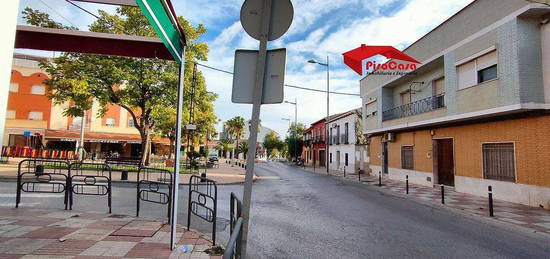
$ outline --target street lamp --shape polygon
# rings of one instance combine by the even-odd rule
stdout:
[[[329,57],[327,54],[326,63],[322,63],[317,61],[313,59],[308,60],[308,63],[319,64],[317,65],[325,66],[327,70],[326,69],[327,75],[326,73],[327,85],[326,93],[327,95],[327,102],[326,106],[327,112],[326,119],[328,123],[329,115]],[[329,160],[329,150],[328,139],[329,135],[328,134],[328,130],[327,123],[325,123],[325,134],[326,158],[325,163],[327,174],[329,173],[329,164],[328,166]]]
[[[298,158],[297,136],[296,132],[297,124],[297,100],[296,97],[294,102],[286,101],[285,102],[285,103],[294,105],[295,107],[295,130],[293,131],[294,139],[294,143],[295,159],[296,163]]]

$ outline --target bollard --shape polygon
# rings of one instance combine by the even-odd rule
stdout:
[[[361,182],[361,174],[362,172],[360,168],[358,168],[358,181]]]
[[[121,180],[128,180],[128,171],[124,170],[121,172]]]
[[[409,178],[407,174],[406,177],[406,194],[409,194]]]
[[[344,169],[343,171],[344,175],[344,179],[346,176],[346,168],[345,166],[344,166],[343,170]]]
[[[442,184],[441,187],[441,203],[444,204],[445,204],[444,190],[444,186]]]
[[[378,186],[381,187],[382,186],[381,177],[381,173],[379,170],[379,181]]]
[[[492,192],[492,186],[488,186],[488,190],[489,194],[488,192],[489,206],[489,215],[490,217],[494,217],[493,199]]]

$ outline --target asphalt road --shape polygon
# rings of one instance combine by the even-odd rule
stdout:
[[[550,258],[550,239],[539,234],[530,233],[476,218],[466,217],[453,211],[428,206],[378,191],[376,186],[366,186],[300,170],[277,163],[257,164],[256,174],[262,178],[254,183],[250,241],[250,258],[446,258]],[[240,196],[242,192],[242,185],[219,185],[218,241],[225,243],[228,237],[227,220],[229,213],[229,193],[233,191]],[[135,186],[118,184],[114,186],[113,213],[134,215],[135,211]],[[46,195],[31,197],[27,195],[21,206],[43,208],[62,208],[63,203],[60,197]],[[78,196],[74,210],[107,212],[102,198]],[[15,188],[13,183],[2,182],[0,186],[0,206],[13,206]],[[158,219],[165,219],[165,207],[154,204],[144,204],[141,216]],[[186,223],[187,186],[180,186],[179,222]],[[193,217],[192,227],[208,233],[210,226]]]

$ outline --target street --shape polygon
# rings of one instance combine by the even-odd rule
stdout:
[[[327,176],[308,172],[279,163],[256,164],[256,174],[261,178],[254,183],[250,241],[251,258],[379,258],[383,257],[434,258],[547,258],[550,253],[550,240],[542,236],[464,216],[445,209],[436,209],[413,201],[381,193],[376,187],[347,182]],[[220,185],[218,197],[218,221],[219,243],[225,243],[228,237],[229,193],[236,192],[238,196],[242,195],[242,185]],[[113,213],[135,215],[135,184],[114,184]],[[63,205],[61,197],[51,194],[45,195],[24,193],[21,207],[52,208],[62,209]],[[105,198],[76,196],[74,210],[107,212]],[[13,206],[15,189],[14,182],[1,182],[0,187],[0,207]],[[141,216],[159,219],[166,218],[165,206],[142,203]],[[180,186],[179,224],[186,224],[187,186]],[[210,226],[195,217],[192,221],[192,227],[205,233],[210,233]]]

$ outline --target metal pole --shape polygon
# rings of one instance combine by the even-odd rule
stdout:
[[[445,186],[441,185],[441,203],[444,204],[445,204],[444,188],[444,187]]]
[[[488,186],[488,190],[489,194],[488,192],[489,210],[489,215],[490,217],[494,217],[493,199],[492,192],[492,186]]]
[[[379,187],[382,186],[381,176],[381,172],[379,170],[379,181],[378,185]]]
[[[295,156],[295,160],[297,164],[298,160],[298,158],[297,137],[297,100],[295,97],[295,128],[293,133],[294,137],[294,142]]]
[[[260,41],[259,52],[256,67],[255,87],[253,91],[254,100],[252,110],[251,127],[248,142],[250,146],[247,157],[247,161],[245,181],[243,197],[242,215],[244,219],[242,238],[242,255],[246,259],[248,239],[248,230],[250,215],[251,198],[252,190],[254,166],[256,152],[258,131],[261,104],[262,104],[263,89],[264,75],[266,62],[267,42],[267,38],[269,34],[271,15],[272,0],[264,0],[263,3],[260,15],[261,19],[260,34]]]
[[[80,161],[83,161],[84,149],[84,134],[86,122],[86,114],[85,111],[82,117],[81,122],[80,137],[78,151],[78,157]]]
[[[326,64],[327,70],[327,117],[325,123],[325,134],[326,156],[326,163],[325,163],[327,174],[329,174],[329,146],[328,142],[329,132],[328,124],[329,114],[329,89],[329,57],[327,54],[327,60]]]
[[[182,59],[180,65],[179,78],[178,82],[177,109],[176,121],[175,150],[174,177],[173,178],[171,206],[172,210],[170,220],[171,218],[171,227],[170,246],[172,250],[175,249],[176,241],[176,232],[178,204],[178,189],[179,183],[180,161],[180,156],[182,129],[182,117],[184,85],[185,69],[185,47],[183,47],[182,55]]]
[[[406,194],[409,194],[409,178],[407,174],[406,177]]]

